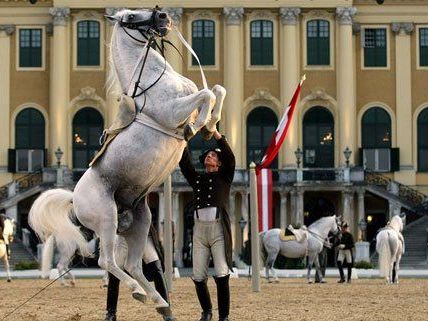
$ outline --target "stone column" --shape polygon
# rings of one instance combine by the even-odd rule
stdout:
[[[292,97],[300,78],[299,51],[299,27],[298,23],[301,10],[300,8],[290,7],[282,7],[280,10],[281,23],[280,36],[280,86],[281,102],[284,107],[288,105]],[[286,137],[285,144],[286,147],[282,149],[281,153],[284,166],[279,167],[295,167],[295,161],[294,152],[298,146],[298,131],[299,125],[296,117],[291,123]]]
[[[291,223],[294,227],[298,222],[298,217],[296,205],[296,189],[295,191],[294,189],[290,191],[290,205],[291,219]]]
[[[389,221],[393,216],[398,215],[400,215],[401,208],[400,204],[397,203],[391,200],[389,200]]]
[[[164,239],[164,226],[165,212],[165,208],[164,203],[165,205],[164,193],[161,191],[159,191],[158,194],[158,224],[157,228],[159,236],[160,241],[163,245]]]
[[[241,242],[242,244],[242,238],[243,240],[244,242],[248,240],[249,230],[249,217],[248,212],[249,208],[248,199],[248,191],[245,190],[240,192],[241,194],[241,215],[242,217],[247,223],[243,231],[243,237],[242,237]]]
[[[359,190],[358,193],[358,214],[357,227],[361,220],[365,219],[365,202],[364,197],[365,199],[365,194],[364,190]],[[357,238],[358,240],[363,239],[362,231],[358,228],[358,233],[359,237]]]
[[[357,126],[355,121],[356,117],[356,102],[355,71],[353,67],[355,62],[354,53],[353,35],[352,30],[352,19],[357,10],[355,7],[339,7],[336,9],[337,19],[339,24],[338,39],[338,48],[337,52],[341,55],[336,55],[337,63],[337,98],[339,113],[339,151],[340,159],[339,164],[345,164],[345,160],[343,152],[348,146],[352,151],[350,162],[355,163]]]
[[[287,196],[288,192],[286,191],[281,191],[280,194],[280,227],[281,229],[285,229],[287,225]]]
[[[69,147],[72,143],[67,141],[69,128],[68,123],[69,86],[70,66],[70,60],[69,43],[70,39],[69,22],[70,8],[64,7],[54,7],[49,9],[49,11],[53,18],[53,37],[51,41],[50,87],[49,97],[50,123],[50,148],[51,164],[55,164],[56,160],[54,152],[59,146],[64,153],[62,160],[63,165],[70,165],[71,159],[69,152]]]
[[[245,168],[243,151],[242,146],[242,110],[243,106],[244,62],[244,46],[242,24],[242,20],[244,13],[244,8],[235,8],[227,7],[222,10],[225,16],[224,48],[225,46],[224,65],[224,86],[228,92],[224,101],[225,121],[226,135],[230,145],[235,154],[237,168]]]
[[[353,193],[349,191],[342,191],[342,210],[343,220],[347,222],[349,226],[349,229],[351,232],[354,231],[355,223],[354,224],[353,212],[352,207],[353,209]]]
[[[296,209],[297,225],[298,223],[301,227],[304,223],[304,213],[303,215],[304,208],[304,191],[300,189],[298,189],[296,195]]]
[[[399,135],[397,135],[397,146],[400,150],[400,171],[395,173],[395,179],[400,182],[407,185],[415,185],[415,170],[413,165],[412,136],[413,131],[409,129],[413,127],[412,118],[412,90],[411,63],[412,59],[411,44],[411,35],[414,29],[414,23],[392,23],[391,28],[395,35],[395,52],[396,56],[395,60],[396,76],[396,128],[408,128],[409,130],[400,131]]]
[[[166,44],[166,56],[167,60],[173,68],[177,73],[182,74],[183,70],[183,61],[179,53],[170,45]],[[167,12],[171,18],[174,26],[182,33],[182,27],[181,23],[183,11],[183,8],[175,7],[176,8],[171,7],[167,8],[163,8],[163,11]],[[175,45],[181,54],[183,54],[183,47],[181,42],[179,39],[175,30],[173,30],[168,34],[167,39]]]
[[[235,201],[236,192],[230,192],[229,197],[229,216],[231,225],[232,241],[232,256],[236,262],[238,258],[236,257],[235,256],[237,252],[235,246],[240,243],[238,242],[236,238],[241,236],[236,231],[237,226],[236,225],[236,219],[235,210],[236,206]]]
[[[117,114],[119,105],[120,94],[122,90],[118,81],[116,81],[112,86],[106,83],[106,108],[107,110],[106,115],[107,117],[105,127],[108,128],[115,118]],[[106,18],[106,23],[105,42],[109,45],[111,41],[111,38],[114,26],[116,22]],[[108,46],[105,51],[106,71],[107,76],[115,72],[112,65],[110,61],[110,51]],[[113,16],[123,8],[106,8],[104,13],[108,16]],[[109,79],[106,77],[106,81]]]
[[[4,185],[12,180],[12,175],[7,172],[8,160],[8,148],[10,148],[10,127],[11,123],[10,116],[10,90],[11,86],[10,81],[10,61],[11,51],[10,53],[11,37],[15,30],[15,25],[0,25],[0,86],[1,90],[0,99],[0,115],[1,113],[0,122],[0,186]]]
[[[172,198],[173,215],[174,229],[174,260],[177,267],[184,267],[182,256],[183,240],[183,220],[180,220],[182,216],[180,212],[179,199],[180,194],[178,192],[174,192]]]

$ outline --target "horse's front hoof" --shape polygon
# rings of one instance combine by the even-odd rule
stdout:
[[[308,282],[308,284],[313,284],[314,283],[313,280],[309,279]]]
[[[168,307],[170,307],[168,303],[159,295],[160,296],[155,296],[153,297],[153,301],[156,305],[156,309],[170,308]]]
[[[11,283],[9,282],[13,281],[11,279],[7,279],[7,282]]]
[[[132,294],[133,298],[143,303],[146,303],[147,299],[147,295],[144,294],[139,292],[133,292]]]
[[[200,131],[202,138],[203,136],[203,139],[208,141],[209,140],[211,139],[214,133],[209,131],[208,130],[205,126],[200,130],[202,131]]]

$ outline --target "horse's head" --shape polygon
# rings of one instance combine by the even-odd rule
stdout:
[[[400,232],[402,232],[404,227],[405,214],[401,213],[403,214],[398,215],[394,215],[391,220],[389,224],[391,226],[395,229]]]
[[[159,7],[157,7],[151,10],[146,9],[136,10],[122,10],[111,16],[107,16],[107,18],[118,23],[120,27],[127,29],[126,31],[130,36],[143,42],[147,40],[146,37],[164,37],[171,29],[172,24],[169,15],[165,12],[161,11]],[[142,35],[144,39],[141,38]]]
[[[331,229],[330,228],[330,233],[331,233],[336,237],[340,235],[341,231],[341,227],[342,223],[341,216],[339,216],[333,215],[332,218],[333,223]]]

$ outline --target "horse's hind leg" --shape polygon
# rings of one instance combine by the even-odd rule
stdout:
[[[125,264],[125,270],[140,283],[147,292],[150,299],[156,304],[156,308],[162,308],[169,307],[169,305],[155,289],[153,288],[144,275],[142,269],[142,259],[145,246],[146,245],[151,222],[151,215],[149,207],[144,200],[140,202],[136,209],[133,212],[134,216],[133,225],[123,236],[126,240],[128,247],[128,255]]]
[[[315,255],[310,255],[306,258],[308,258],[307,273],[307,279],[308,283],[313,283],[312,279],[311,278],[311,270],[315,260]]]
[[[266,277],[268,282],[271,283],[270,278],[269,271],[273,271],[272,272],[274,279],[275,283],[277,281],[277,277],[275,272],[273,268],[273,266],[277,257],[278,253],[279,252],[273,252],[269,253],[267,258],[266,261],[266,268],[265,266],[266,273]]]
[[[7,257],[7,253],[5,253],[4,259],[4,263],[7,273],[7,282],[11,282],[12,279],[11,278],[10,270],[9,261]]]
[[[117,208],[112,193],[104,189],[105,183],[93,175],[92,180],[83,184],[81,179],[75,190],[73,202],[75,211],[79,221],[98,235],[100,239],[100,254],[98,263],[101,268],[111,273],[120,280],[125,283],[127,287],[131,289],[134,297],[143,302],[145,301],[146,293],[136,280],[133,279],[117,266],[114,256],[114,245],[116,240],[117,220]]]

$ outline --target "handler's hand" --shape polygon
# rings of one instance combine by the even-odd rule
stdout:
[[[340,244],[339,247],[339,249],[344,249],[345,247],[345,245],[344,244]]]
[[[216,130],[215,129],[214,135],[213,133],[215,139],[217,140],[221,139],[222,135]]]

